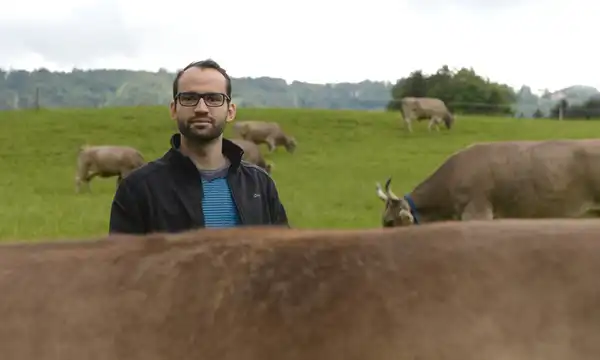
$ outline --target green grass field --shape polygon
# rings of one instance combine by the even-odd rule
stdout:
[[[268,158],[275,163],[273,175],[293,226],[305,228],[363,228],[380,226],[381,201],[376,197],[374,183],[393,175],[393,187],[398,194],[408,191],[438,166],[449,154],[471,143],[481,141],[519,139],[575,138],[593,137],[600,133],[600,122],[582,121],[521,120],[517,119],[460,117],[453,130],[428,133],[426,122],[414,125],[414,134],[408,134],[403,129],[396,113],[293,109],[239,109],[237,120],[260,119],[280,122],[286,131],[296,136],[299,145],[295,154],[289,154],[281,148]],[[0,112],[0,240],[36,240],[69,239],[107,234],[111,201],[115,190],[115,179],[96,179],[91,183],[92,193],[74,194],[74,180],[77,148],[82,144],[126,144],[139,148],[148,160],[159,157],[168,149],[170,136],[175,130],[174,122],[169,118],[167,108],[120,108],[96,110],[48,110],[37,112]]]

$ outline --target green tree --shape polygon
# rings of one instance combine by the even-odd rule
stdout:
[[[389,110],[399,109],[399,101],[402,97],[411,96],[420,97],[424,96],[438,98],[445,102],[449,109],[454,112],[470,114],[513,114],[512,104],[516,101],[516,94],[509,86],[489,81],[480,76],[472,69],[462,68],[455,72],[451,71],[447,65],[443,65],[437,72],[429,76],[425,76],[421,70],[414,71],[406,78],[400,79],[391,90],[392,99],[388,105]]]

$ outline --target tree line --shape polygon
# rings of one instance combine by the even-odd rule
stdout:
[[[52,72],[45,69],[41,69],[29,72],[24,70],[6,71],[0,69],[0,110],[18,109],[72,107],[89,108],[129,106],[168,105],[172,96],[172,84],[175,74],[162,69],[157,72],[122,70],[80,70],[76,69],[71,72]],[[313,84],[297,81],[288,84],[284,79],[265,77],[257,78],[232,78],[233,91],[232,96],[238,106],[247,107],[316,108],[373,110],[384,108],[390,96],[391,82],[363,81],[359,83]]]
[[[457,71],[452,71],[445,65],[429,76],[423,74],[422,70],[413,71],[408,77],[398,80],[392,89],[392,99],[386,107],[390,110],[399,110],[400,106],[399,100],[404,97],[431,97],[440,99],[445,102],[450,111],[455,113],[493,115],[514,115],[513,105],[517,99],[516,93],[510,86],[490,81],[477,74],[473,69],[462,68]]]
[[[233,99],[241,107],[310,108],[372,110],[398,110],[399,99],[406,96],[426,96],[441,98],[453,112],[468,114],[498,115],[522,117],[555,117],[559,101],[554,99],[554,94],[549,92],[540,96],[533,94],[529,86],[523,86],[518,92],[507,85],[491,81],[478,74],[472,69],[463,68],[452,71],[445,65],[429,76],[421,70],[414,71],[394,84],[390,82],[364,81],[357,83],[316,84],[297,81],[288,84],[284,79],[267,77],[251,78],[233,78]],[[157,72],[107,69],[87,70],[75,69],[69,72],[53,72],[43,68],[34,71],[16,70],[9,71],[0,69],[0,110],[69,107],[98,107],[167,105],[171,99],[171,89],[174,73],[161,69]],[[592,97],[600,94],[596,89],[583,86],[573,86],[562,90],[568,107],[563,112],[565,118],[581,116],[597,117],[597,113],[585,112],[578,108]],[[591,102],[586,107],[598,109],[597,102]]]

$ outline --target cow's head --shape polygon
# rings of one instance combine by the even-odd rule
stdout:
[[[387,227],[408,226],[414,224],[414,218],[410,210],[410,206],[406,200],[395,195],[390,189],[391,177],[385,182],[385,189],[383,189],[379,183],[376,183],[377,194],[380,199],[385,202],[385,207],[382,216],[382,223],[383,227]]]
[[[297,145],[297,141],[296,141],[295,137],[293,137],[287,136],[286,139],[285,146],[286,150],[290,153],[294,153],[295,150]]]
[[[443,121],[447,129],[451,129],[453,124],[454,124],[455,118],[456,117],[452,114],[448,112],[443,117]]]

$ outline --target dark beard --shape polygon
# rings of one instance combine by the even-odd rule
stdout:
[[[202,132],[198,132],[192,128],[189,124],[181,121],[177,121],[178,129],[182,136],[191,141],[195,143],[208,143],[216,139],[224,132],[225,126],[225,121],[221,122],[217,122],[217,125],[211,126],[209,130],[203,130]]]

